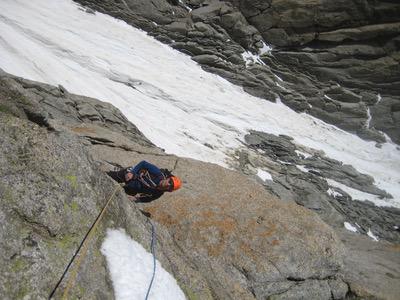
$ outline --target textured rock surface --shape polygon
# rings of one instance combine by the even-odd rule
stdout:
[[[117,120],[131,131],[136,127],[125,122],[121,114],[107,104],[94,100],[67,94],[54,87],[7,77],[2,72],[0,80],[0,159],[1,163],[0,170],[1,181],[0,188],[1,248],[0,254],[1,260],[0,293],[3,299],[47,299],[52,292],[82,240],[116,187],[115,183],[102,171],[89,153],[87,138],[75,134],[75,125],[94,122],[106,131],[107,121],[99,118],[91,118],[96,114],[90,113],[91,119],[79,118],[78,102],[82,107],[94,105],[99,111],[103,109],[110,114],[115,113],[113,120]],[[104,237],[106,228],[123,228],[149,250],[150,226],[147,220],[134,205],[128,201],[124,193],[117,192],[89,247],[88,253],[79,270],[78,277],[69,297],[88,299],[113,299],[113,292],[105,261],[99,250]],[[186,276],[201,285],[202,281],[180,258],[182,253],[170,243],[171,238],[165,230],[158,228],[157,232],[162,251],[156,254],[166,268],[178,270],[181,265],[184,269],[179,271],[182,277]],[[136,130],[134,141],[138,143],[137,150],[143,150],[139,144],[147,144],[146,149],[159,151],[153,146]],[[66,283],[65,278],[54,296],[59,299]],[[115,131],[120,131],[119,125],[115,124]],[[198,296],[209,295],[200,291]],[[72,125],[71,132],[65,125]],[[55,108],[54,104],[59,104],[59,109]],[[53,99],[53,103],[45,100]]]
[[[315,215],[295,204],[285,203],[265,192],[262,186],[234,172],[213,166],[180,160],[175,169],[186,181],[186,187],[180,194],[167,196],[165,201],[158,201],[144,206],[146,211],[158,222],[166,226],[177,244],[185,253],[189,260],[195,258],[202,266],[201,270],[208,279],[218,299],[226,298],[243,299],[256,297],[261,299],[276,294],[290,294],[299,295],[299,291],[291,291],[295,287],[309,299],[313,293],[322,293],[322,286],[326,287],[325,291],[330,295],[328,281],[337,271],[340,265],[340,258],[342,250],[338,244],[335,237]],[[300,287],[295,281],[303,282],[304,286]],[[308,290],[305,286],[319,285]]]
[[[92,99],[72,95],[63,89],[11,77],[1,72],[0,77],[1,185],[0,215],[2,222],[2,230],[0,291],[4,299],[21,299],[25,296],[44,300],[52,292],[87,231],[117,185],[101,171],[116,165],[129,165],[145,159],[169,168],[184,179],[184,188],[144,207],[157,223],[158,258],[166,269],[172,273],[188,296],[206,299],[223,297],[252,299],[279,294],[289,297],[320,295],[327,296],[331,293],[347,294],[347,286],[338,274],[342,265],[343,247],[333,231],[313,213],[297,205],[279,201],[257,183],[237,173],[213,165],[167,155],[149,143],[114,107]],[[124,228],[136,240],[148,248],[150,226],[136,204],[130,203],[122,192],[118,191],[89,248],[89,252],[79,270],[77,281],[71,292],[71,297],[90,299],[108,299],[114,297],[104,257],[98,252],[107,227]],[[55,295],[59,297],[66,284],[65,278]]]
[[[297,111],[304,111],[350,132],[356,133],[361,137],[383,143],[385,137],[378,131],[383,131],[395,142],[400,142],[400,97],[399,44],[400,5],[395,1],[294,1],[290,0],[266,1],[233,0],[225,1],[212,0],[180,1],[155,0],[151,1],[126,0],[127,6],[118,1],[75,0],[80,3],[122,19],[145,30],[154,37],[191,56],[208,71],[215,73],[244,88],[250,94],[273,101],[278,97],[286,104]],[[255,59],[244,60],[242,55],[246,50],[258,54],[265,43],[275,46],[272,51],[261,56],[264,64]]]
[[[90,246],[87,258],[80,267],[77,284],[71,290],[71,297],[108,299],[113,297],[112,287],[104,258],[99,251],[106,228],[123,228],[136,240],[149,249],[150,225],[140,210],[146,210],[156,222],[158,246],[157,256],[165,268],[173,274],[189,298],[197,297],[203,299],[221,298],[260,299],[267,297],[274,299],[339,299],[352,295],[395,299],[399,265],[398,244],[375,243],[358,235],[338,230],[338,225],[345,219],[333,209],[335,203],[327,201],[318,205],[317,193],[313,199],[294,190],[280,194],[278,187],[270,187],[272,192],[282,197],[281,201],[254,181],[236,173],[213,165],[167,155],[153,145],[111,105],[88,98],[69,94],[65,89],[20,79],[0,73],[0,109],[1,153],[0,215],[2,227],[1,265],[0,290],[4,299],[20,299],[28,295],[36,299],[46,299],[54,288],[90,226],[115,187],[115,183],[101,172],[119,165],[132,165],[144,159],[169,168],[184,179],[184,188],[177,193],[164,195],[161,199],[149,204],[131,204],[121,192],[117,193]],[[267,151],[284,159],[290,159],[295,147],[287,137],[282,139],[271,136],[264,136],[274,147]],[[310,209],[323,212],[320,217],[337,229],[335,233],[314,214],[288,200],[309,207],[304,203],[314,203]],[[241,161],[250,172],[249,163],[257,166],[256,158],[248,156]],[[303,180],[325,188],[321,180],[311,177]],[[57,298],[65,286],[65,279],[56,293]],[[260,142],[260,136],[254,135],[251,143]],[[336,234],[346,243],[345,251]],[[297,172],[286,173],[286,181]],[[340,268],[344,256],[345,262],[344,268]],[[277,173],[282,171],[275,162]],[[263,162],[269,162],[264,155]]]
[[[288,137],[256,132],[252,132],[245,137],[248,144],[256,152],[238,152],[239,158],[237,168],[248,174],[256,174],[258,168],[269,170],[273,179],[263,182],[265,187],[280,198],[293,201],[318,213],[325,222],[338,229],[343,228],[343,222],[350,221],[359,225],[359,231],[366,235],[370,229],[380,237],[392,242],[400,243],[400,233],[397,229],[400,216],[400,209],[385,207],[377,207],[372,203],[353,200],[350,195],[338,188],[329,187],[326,179],[331,179],[364,192],[390,198],[390,195],[376,187],[371,177],[360,173],[352,167],[326,157],[322,154],[309,149],[300,148]],[[328,189],[335,190],[336,194],[328,193]]]

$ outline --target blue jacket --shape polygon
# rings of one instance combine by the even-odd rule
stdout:
[[[134,167],[127,168],[127,172],[133,173],[134,178],[126,183],[125,190],[129,193],[141,193],[146,194],[152,196],[151,199],[155,199],[161,196],[164,192],[157,189],[156,187],[161,180],[165,179],[165,177],[159,168],[152,164],[146,161],[142,161]]]

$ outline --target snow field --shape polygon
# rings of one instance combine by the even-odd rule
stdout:
[[[87,14],[70,0],[0,0],[0,67],[9,73],[29,79],[65,87],[69,92],[96,98],[113,104],[155,144],[173,154],[228,166],[231,152],[242,146],[243,136],[251,129],[278,135],[283,134],[292,136],[298,144],[324,151],[328,157],[353,165],[359,171],[373,176],[378,186],[394,196],[393,200],[379,199],[379,205],[389,205],[400,207],[400,152],[393,143],[385,143],[380,150],[373,142],[368,142],[305,114],[298,114],[282,104],[278,99],[277,104],[248,95],[240,88],[215,75],[204,72],[198,65],[187,56],[174,50],[121,21],[99,13]],[[143,299],[152,273],[152,257],[137,243],[133,241],[121,230],[109,230],[101,251],[106,257],[112,278],[117,299]],[[163,270],[158,262],[156,277],[150,299],[184,299],[183,295],[170,275]],[[259,170],[258,175],[264,180],[270,180],[267,170]],[[245,53],[244,59],[258,60]]]
[[[144,300],[152,277],[153,267],[153,258],[152,254],[148,252],[138,243],[130,238],[123,229],[114,230],[108,229],[106,237],[102,245],[101,250],[102,254],[106,257],[114,288],[116,300]],[[156,261],[156,274],[148,299],[156,299],[175,300],[186,299],[182,291],[172,276],[164,269],[158,261]]]
[[[206,72],[187,56],[174,50],[121,21],[99,13],[95,15],[86,13],[70,0],[39,0],[28,2],[21,0],[1,0],[0,5],[0,67],[7,72],[23,77],[55,85],[61,84],[70,92],[96,98],[113,104],[153,142],[170,153],[228,166],[232,150],[241,147],[244,135],[251,129],[274,134],[285,134],[293,137],[296,143],[315,149],[323,150],[327,156],[352,165],[359,171],[374,177],[378,186],[394,196],[393,200],[383,199],[379,204],[400,207],[400,152],[393,143],[385,143],[381,149],[375,147],[375,143],[365,141],[308,115],[294,112],[279,101],[275,104],[249,95],[240,88],[215,75]]]

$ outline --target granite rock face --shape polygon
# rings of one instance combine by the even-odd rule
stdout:
[[[213,299],[223,297],[249,299],[271,297],[295,298],[304,295],[309,298],[319,294],[324,299],[331,299],[331,294],[346,295],[349,287],[340,273],[345,250],[333,230],[314,213],[293,203],[282,202],[266,191],[260,184],[240,174],[214,165],[168,155],[153,145],[111,105],[93,99],[69,94],[65,89],[33,82],[10,76],[2,72],[0,76],[0,107],[1,155],[0,214],[2,229],[0,289],[3,299],[48,298],[61,279],[61,284],[54,295],[60,297],[66,285],[66,278],[62,275],[86,234],[108,199],[116,193],[89,246],[88,254],[79,269],[77,281],[70,292],[70,297],[90,299],[109,299],[114,296],[105,260],[99,250],[107,228],[124,228],[129,235],[149,249],[150,227],[147,217],[151,217],[157,228],[157,256],[165,269],[172,273],[189,298]],[[119,165],[132,165],[144,159],[171,169],[184,180],[184,188],[149,204],[130,203],[119,187],[103,172]]]
[[[400,4],[395,1],[369,1],[365,0],[339,1],[295,1],[291,0],[267,1],[232,0],[223,1],[213,0],[177,1],[155,0],[150,2],[133,0],[120,1],[75,0],[77,2],[101,12],[110,14],[144,30],[157,39],[193,57],[205,70],[215,73],[240,86],[250,94],[271,101],[280,100],[297,111],[306,112],[363,138],[381,142],[385,141],[384,131],[396,144],[400,142],[399,96],[400,92],[399,49]],[[243,58],[245,51],[261,55],[259,59]],[[274,47],[269,51],[265,51],[265,43]]]
[[[359,172],[351,166],[329,158],[322,153],[296,145],[291,138],[283,135],[277,136],[265,133],[253,131],[244,138],[252,151],[241,151],[237,154],[239,158],[236,168],[247,174],[256,174],[258,169],[268,169],[273,179],[262,182],[265,188],[282,199],[294,202],[316,212],[323,220],[334,228],[341,229],[345,221],[359,224],[358,231],[365,235],[371,230],[381,238],[396,243],[400,243],[400,232],[396,229],[400,215],[400,210],[392,207],[377,207],[372,203],[355,199],[339,188],[330,186],[327,180],[333,180],[346,186],[371,194],[390,199],[391,195],[376,187],[373,178]]]
[[[321,295],[321,299],[330,299],[331,290],[328,284],[340,268],[340,259],[343,250],[335,236],[317,216],[293,203],[285,203],[266,192],[261,185],[234,172],[215,166],[196,164],[181,159],[174,170],[185,178],[186,188],[176,196],[170,195],[163,200],[143,206],[154,220],[167,227],[178,247],[185,250],[187,259],[192,261],[195,256],[217,299],[231,298],[236,299],[263,299],[278,294],[283,298],[296,298],[302,294],[307,298],[312,298],[315,294]],[[347,286],[343,285],[340,293],[346,294]],[[189,171],[197,168],[197,172]]]

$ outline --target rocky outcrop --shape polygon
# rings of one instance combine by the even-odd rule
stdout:
[[[184,179],[184,189],[148,204],[131,204],[121,191],[117,191],[89,246],[88,254],[78,272],[78,280],[70,292],[71,297],[86,298],[114,298],[105,260],[99,249],[105,235],[106,228],[124,228],[128,234],[148,249],[151,231],[148,216],[155,222],[157,231],[157,257],[168,271],[172,273],[189,298],[198,297],[202,299],[224,298],[257,299],[296,299],[300,298],[341,299],[348,295],[377,296],[383,299],[395,299],[398,274],[395,265],[400,265],[395,244],[379,243],[379,250],[373,242],[336,229],[336,233],[320,220],[316,214],[289,201],[288,194],[279,194],[274,186],[271,194],[255,181],[237,173],[214,165],[168,155],[153,145],[116,109],[109,104],[85,97],[70,94],[64,89],[21,79],[0,73],[0,107],[1,155],[0,214],[3,226],[2,232],[0,291],[4,299],[47,298],[61,279],[61,284],[55,292],[55,298],[60,297],[66,283],[63,273],[98,214],[117,186],[104,172],[116,166],[132,165],[144,159],[169,168]],[[286,160],[286,154],[294,150],[289,140],[283,140],[284,147],[279,146],[279,138],[268,137],[275,150],[263,149]],[[379,269],[367,278],[360,273]],[[262,144],[251,137],[248,141],[253,146]],[[384,291],[379,288],[383,281],[387,287]],[[297,195],[295,202],[305,206]],[[337,235],[346,243],[346,251]]]
[[[222,1],[214,0],[173,1],[159,0],[150,2],[133,0],[120,1],[75,0],[81,4],[122,19],[145,30],[154,37],[191,56],[208,71],[215,73],[244,88],[250,94],[272,101],[279,99],[295,110],[309,113],[325,121],[364,138],[380,142],[386,141],[383,132],[396,142],[400,142],[399,87],[399,17],[400,5],[392,1],[337,1],[331,4],[324,1],[259,1],[237,0]],[[261,59],[245,58],[241,55],[247,51],[261,55]],[[265,43],[273,46],[273,50],[265,52]]]
[[[340,265],[341,250],[335,237],[326,231],[327,227],[314,215],[294,204],[286,203],[270,195],[256,182],[244,178],[237,173],[215,166],[194,164],[188,161],[180,161],[175,170],[182,175],[186,182],[186,189],[177,195],[169,195],[165,200],[145,205],[144,209],[150,214],[152,218],[167,227],[178,247],[185,250],[185,256],[192,261],[196,256],[196,263],[201,266],[201,271],[208,279],[217,299],[231,298],[236,299],[262,299],[275,295],[279,299],[294,298],[302,294],[306,298],[313,298],[316,294],[322,299],[330,299],[331,290],[329,284],[338,280],[333,278]],[[338,292],[344,296],[348,287],[342,283]],[[194,169],[198,169],[196,173],[190,172]]]
[[[384,101],[377,103],[376,99],[372,103],[365,99],[353,101],[349,99],[344,100],[334,97],[336,107],[348,103],[362,103],[371,107],[372,118],[382,124],[370,124],[375,128],[389,134],[394,141],[399,141],[398,131],[399,121],[397,114],[397,107],[400,100],[399,95],[400,72],[398,67],[399,59],[400,5],[394,1],[337,1],[330,3],[323,1],[262,1],[230,0],[238,7],[250,24],[256,27],[266,42],[278,47],[273,52],[274,57],[278,60],[280,65],[285,65],[291,70],[295,69],[299,70],[304,74],[312,74],[324,82],[334,81],[347,88],[358,88],[362,90],[372,91],[384,95]],[[315,111],[311,113],[331,123],[340,125],[340,119],[354,118],[346,111],[342,112],[348,117],[342,116],[334,120],[329,116],[324,116],[319,112]],[[324,113],[329,115],[333,112],[324,108]],[[387,114],[379,112],[383,109]],[[359,98],[363,96],[358,92]]]
[[[330,179],[361,191],[376,195],[382,198],[392,198],[389,194],[375,186],[374,181],[370,176],[360,173],[351,166],[345,165],[340,162],[326,157],[323,153],[296,145],[290,137],[280,136],[253,131],[245,137],[248,147],[256,151],[248,151],[242,150],[237,153],[238,160],[236,168],[246,174],[255,175],[258,169],[268,170],[271,174],[272,180],[263,181],[264,187],[282,199],[289,200],[314,211],[319,214],[324,221],[335,228],[339,229],[343,228],[343,222],[350,221],[359,225],[358,231],[366,235],[370,229],[384,239],[396,243],[400,243],[400,233],[397,229],[400,213],[399,209],[388,207],[378,207],[371,203],[362,199],[353,199],[344,191],[339,188],[330,186],[326,179]]]
[[[347,293],[348,287],[340,274],[344,249],[334,232],[313,213],[292,203],[286,203],[274,197],[256,182],[240,174],[214,165],[168,155],[153,145],[111,105],[92,99],[69,94],[66,90],[13,77],[0,73],[0,107],[1,155],[0,214],[3,226],[2,230],[0,291],[4,299],[47,298],[61,279],[61,285],[55,292],[55,298],[61,296],[66,283],[63,273],[107,200],[116,193],[90,244],[88,254],[80,267],[77,281],[71,291],[71,297],[112,299],[113,294],[105,260],[99,250],[107,228],[123,228],[136,240],[148,248],[151,228],[142,211],[156,222],[158,245],[157,256],[165,268],[173,274],[188,297],[207,299],[226,297],[248,299],[270,297],[295,298],[301,295],[331,299],[331,294],[339,295],[338,300]],[[184,189],[147,205],[130,203],[118,187],[104,172],[114,166],[135,164],[144,158],[171,169],[184,179]]]

